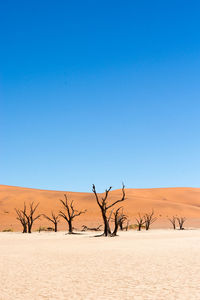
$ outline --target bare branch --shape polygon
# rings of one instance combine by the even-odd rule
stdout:
[[[47,220],[51,221],[54,225],[54,231],[57,232],[57,225],[60,220],[59,219],[59,215],[55,215],[55,214],[52,210],[51,215],[53,217],[50,217],[44,214],[43,215]]]
[[[149,214],[146,214],[144,215],[145,225],[146,230],[149,230],[151,224],[155,222],[157,219],[158,218],[154,217],[154,211],[152,210],[153,211]]]
[[[184,217],[179,217],[175,218],[177,219],[179,225],[179,229],[182,230],[184,229],[183,226],[186,220],[186,218]]]
[[[92,190],[95,195],[96,199],[97,202],[100,207],[101,207],[98,197],[97,193],[96,192],[96,188],[94,184],[93,185]]]
[[[68,204],[68,199],[66,194],[64,194],[65,200],[65,202],[62,200],[59,201],[62,203],[64,210],[64,211],[59,210],[59,216],[60,216],[66,220],[68,224],[69,228],[69,233],[73,233],[73,229],[72,222],[74,218],[80,216],[80,215],[85,213],[86,211],[87,210],[81,211],[79,211],[75,209],[74,208],[73,200],[69,203]]]
[[[138,231],[141,231],[142,226],[144,225],[146,221],[145,222],[144,216],[141,216],[139,212],[137,219],[136,217],[136,221],[138,226]]]
[[[96,191],[95,185],[93,183],[92,190],[95,195],[95,196],[97,203],[101,210],[102,217],[104,224],[104,231],[103,235],[106,236],[110,236],[110,235],[114,236],[111,233],[109,222],[111,218],[113,213],[113,208],[111,211],[109,215],[109,217],[107,217],[107,210],[115,206],[116,204],[125,200],[125,192],[124,188],[125,188],[124,184],[122,184],[122,198],[116,201],[109,205],[107,203],[108,195],[112,188],[111,185],[107,190],[106,188],[104,196],[100,199],[102,200],[100,201]],[[114,215],[118,220],[118,214],[119,210],[116,210]],[[125,216],[122,217],[124,218],[120,218],[120,219],[122,223],[125,218]],[[116,226],[116,230],[117,230],[119,223],[119,219]]]
[[[34,201],[29,204],[29,212],[26,211],[26,204],[24,201],[24,206],[23,210],[18,211],[18,216],[20,219],[20,213],[22,217],[22,215],[26,222],[26,225],[24,225],[24,232],[27,232],[27,226],[28,228],[28,233],[31,233],[32,227],[35,220],[39,219],[41,215],[38,215],[34,217],[35,212],[38,207],[39,203],[37,203],[34,207]],[[17,213],[17,210],[16,211]]]
[[[116,201],[107,207],[107,209],[108,209],[120,202],[124,201],[125,199],[125,187],[123,183],[122,186],[122,198]]]
[[[172,218],[168,218],[168,219],[171,223],[173,227],[174,231],[176,228],[176,221],[177,219],[174,215]]]

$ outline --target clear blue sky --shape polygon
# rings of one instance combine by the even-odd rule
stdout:
[[[0,2],[0,184],[50,189],[81,191],[90,191],[92,183],[96,184],[99,192],[111,184],[115,188],[120,188],[122,179],[129,188],[191,186],[200,187],[200,5],[199,1],[123,1],[66,1],[35,0],[23,1],[8,0]]]

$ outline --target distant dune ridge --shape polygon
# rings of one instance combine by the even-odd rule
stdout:
[[[134,224],[136,215],[149,212],[153,209],[158,219],[153,225],[154,228],[164,228],[171,227],[168,218],[174,215],[182,216],[187,218],[185,225],[185,227],[200,227],[200,188],[153,188],[151,189],[126,189],[126,199],[123,203],[125,213],[127,214],[130,220],[130,224]],[[11,228],[15,231],[21,230],[21,225],[16,219],[15,207],[21,209],[25,200],[27,204],[32,201],[39,202],[38,212],[40,213],[49,214],[51,211],[58,212],[61,207],[59,199],[63,199],[64,192],[68,195],[69,199],[73,199],[77,209],[87,209],[87,213],[81,216],[75,220],[74,225],[76,228],[80,229],[82,225],[93,225],[95,226],[101,224],[101,215],[93,193],[85,193],[61,191],[54,191],[17,187],[0,185],[0,230]],[[41,226],[53,226],[46,219],[42,218],[36,221],[33,227],[34,231]],[[121,198],[121,189],[111,191],[109,198],[111,202]],[[63,230],[67,229],[67,225],[62,219],[58,226],[58,230]]]

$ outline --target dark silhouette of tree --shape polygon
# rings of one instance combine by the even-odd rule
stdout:
[[[114,218],[113,217],[114,225],[114,229],[112,233],[111,232],[111,236],[116,236],[118,231],[119,226],[120,228],[121,220],[126,216],[123,213],[123,209],[121,213],[120,214],[121,207],[117,209],[113,212]]]
[[[148,230],[149,230],[150,227],[152,223],[154,223],[157,219],[158,218],[154,217],[154,212],[152,209],[152,212],[148,214],[146,214],[144,215],[145,225],[145,229]]]
[[[80,231],[88,231],[86,230],[93,231],[99,231],[102,229],[99,229],[103,226],[101,225],[100,225],[97,227],[89,227],[85,225],[82,225],[82,230]]]
[[[176,220],[178,219],[174,216],[168,219],[171,223],[173,227],[174,231],[176,228]]]
[[[37,209],[39,204],[38,202],[35,206],[33,201],[29,205],[29,212],[26,211],[26,206],[24,203],[24,210],[21,210],[21,212],[23,215],[25,217],[28,229],[28,233],[31,233],[33,224],[35,220],[39,219],[41,215],[40,214],[35,216],[36,209]]]
[[[127,224],[125,227],[124,224],[127,220],[127,215],[124,214],[123,209],[122,210],[121,217],[119,219],[119,226],[121,231],[123,231],[125,229],[127,232]]]
[[[141,231],[142,227],[146,222],[144,216],[141,216],[139,212],[137,219],[136,217],[136,220],[138,228],[138,231]]]
[[[106,236],[112,235],[111,234],[111,232],[109,224],[109,219],[111,218],[112,212],[111,213],[109,217],[107,216],[108,210],[116,205],[116,204],[125,200],[125,187],[123,183],[122,186],[122,195],[121,199],[115,201],[111,204],[108,204],[108,197],[109,193],[112,188],[113,187],[108,187],[110,188],[105,190],[105,195],[100,200],[99,197],[97,194],[95,185],[93,184],[92,190],[95,196],[96,200],[96,201],[101,211],[102,217],[104,224],[104,231],[103,235]]]
[[[79,211],[75,209],[74,210],[73,199],[69,204],[68,199],[66,194],[64,194],[65,200],[64,202],[62,199],[60,201],[62,204],[64,211],[60,211],[59,213],[59,217],[60,216],[66,220],[68,224],[68,233],[71,234],[73,233],[73,228],[72,223],[75,217],[77,217],[86,212],[86,210],[82,211]]]
[[[23,228],[22,234],[23,233],[27,233],[27,225],[26,216],[25,218],[24,214],[26,211],[26,206],[24,202],[24,205],[23,212],[20,210],[15,208],[16,214],[17,214],[17,218],[15,219],[19,220]]]
[[[55,215],[55,214],[52,210],[51,215],[51,217],[48,216],[44,214],[43,215],[45,218],[54,224],[54,231],[57,232],[57,227],[59,220],[59,215]]]
[[[175,218],[177,219],[179,225],[179,229],[182,230],[184,230],[183,226],[186,220],[186,218],[184,217],[179,217]]]
[[[112,218],[112,213],[113,215],[114,208],[110,211],[109,216],[107,219],[107,230],[109,235],[111,235],[110,222]]]

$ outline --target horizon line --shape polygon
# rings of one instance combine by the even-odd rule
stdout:
[[[62,192],[79,193],[84,193],[89,194],[87,193],[92,193],[92,189],[91,188],[91,192],[82,192],[66,190],[56,190],[52,189],[34,188],[30,187],[18,186],[12,185],[0,184],[0,186],[11,187],[15,188],[19,188],[33,190],[43,191],[58,192]],[[199,189],[200,187],[181,186],[173,187],[161,187],[143,188],[126,188],[126,185],[125,188],[127,190],[144,190],[161,189]],[[112,191],[121,190],[121,188],[116,188],[118,189],[112,189]],[[105,191],[105,190],[102,192],[98,192],[100,193],[104,193]]]

